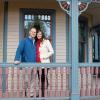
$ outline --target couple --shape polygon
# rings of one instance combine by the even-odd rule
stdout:
[[[55,52],[54,51],[50,42],[47,38],[46,40],[44,33],[40,30],[36,30],[36,29],[37,28],[33,27],[31,28],[30,28],[29,32],[29,36],[24,39],[20,42],[16,52],[14,63],[17,64],[19,64],[21,62],[25,62],[40,63],[50,63],[50,59],[49,59],[51,55]]]
[[[54,52],[54,51],[50,42],[47,38],[46,40],[44,33],[40,30],[36,30],[35,26],[34,28],[33,26],[31,29],[30,27],[29,33],[29,37],[28,37],[24,39],[20,42],[16,52],[15,59],[14,63],[17,64],[18,64],[21,62],[19,61],[24,62],[32,62],[36,63],[34,62],[40,63],[38,62],[45,63],[50,63],[50,59],[49,58]]]

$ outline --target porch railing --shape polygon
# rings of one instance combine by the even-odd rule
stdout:
[[[18,65],[10,64],[6,64],[2,63],[1,65],[0,63],[0,98],[17,98],[35,98],[39,99],[44,98],[49,99],[47,98],[56,99],[58,98],[63,100],[65,99],[69,99],[71,95],[71,84],[75,84],[73,83],[71,83],[71,64],[37,64],[25,63]],[[80,97],[80,99],[93,99],[100,98],[100,63],[91,63],[93,64],[85,63],[79,63],[78,74],[79,72],[79,78],[78,76],[79,83],[80,93],[79,91]]]
[[[90,97],[90,100],[94,99],[92,100],[94,100],[99,98],[100,100],[100,63],[90,63],[92,64],[88,63],[80,63],[79,66],[79,81],[80,91],[80,95],[81,99],[89,99]]]
[[[56,64],[58,65],[52,64],[34,64],[27,63],[18,65],[10,64],[0,64],[0,98],[56,98],[60,97],[61,98],[69,98],[70,96],[70,84],[69,79],[70,81],[70,75],[71,71],[70,69],[70,65],[66,64]]]

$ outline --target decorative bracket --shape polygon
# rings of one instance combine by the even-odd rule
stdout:
[[[65,10],[63,11],[67,12],[67,14],[71,16],[71,7],[70,3],[71,5],[71,0],[57,0],[57,1],[59,4],[62,10]],[[91,3],[92,0],[78,0],[78,2],[79,14],[80,14],[85,11],[88,7],[89,3]]]

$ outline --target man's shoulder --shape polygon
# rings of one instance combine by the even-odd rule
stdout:
[[[22,41],[24,42],[29,40],[28,36],[27,38],[26,36]]]
[[[26,42],[27,40],[27,38],[24,38],[20,40],[21,45],[22,44]]]
[[[30,38],[26,37],[22,40],[26,40]]]

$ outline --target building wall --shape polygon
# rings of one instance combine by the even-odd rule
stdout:
[[[3,60],[3,5],[1,1],[0,3],[0,62],[4,61]]]
[[[20,1],[21,2],[12,1],[14,2],[9,1],[8,16],[8,37],[7,44],[8,42],[7,47],[8,45],[7,50],[7,61],[9,62],[13,62],[14,57],[15,53],[19,40],[19,23],[20,25],[19,20],[19,9],[22,8],[34,8],[49,9],[51,8],[56,10],[56,34],[55,32],[56,36],[55,38],[56,40],[56,62],[66,62],[66,15],[61,9],[57,3],[56,0],[52,0],[51,2],[49,1],[45,2],[47,1],[43,2],[43,0],[40,4],[38,1],[31,2],[33,1],[27,2],[27,1],[25,2],[24,0],[24,3]],[[16,5],[13,4],[16,3]]]
[[[62,10],[60,11],[61,10],[57,11],[56,18],[56,61],[59,62],[66,62],[66,51],[69,51],[67,50],[69,49],[66,50],[66,36],[67,38],[66,33],[66,17],[63,11]]]

